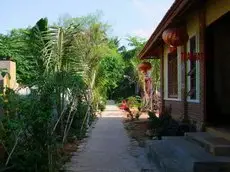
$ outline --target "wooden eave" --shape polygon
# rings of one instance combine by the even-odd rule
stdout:
[[[175,1],[165,15],[151,36],[138,56],[140,59],[159,58],[160,58],[154,51],[163,45],[164,43],[161,36],[164,30],[168,28],[169,27],[173,27],[178,25],[182,25],[184,22],[184,18],[182,15],[189,10],[192,4],[194,4],[194,2],[200,2],[203,0],[175,0]]]

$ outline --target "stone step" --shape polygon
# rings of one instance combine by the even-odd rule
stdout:
[[[226,157],[216,157],[212,155],[207,152],[201,147],[195,144],[190,142],[183,137],[168,137],[161,140],[157,140],[149,141],[146,143],[148,151],[148,156],[149,160],[156,164],[161,171],[174,172],[203,172],[209,170],[209,172],[218,172],[218,170],[223,170],[223,172],[230,172],[230,158]],[[210,170],[211,166],[214,170],[214,171]]]
[[[146,168],[144,167],[140,169],[139,168],[137,169],[131,169],[133,170],[127,169],[119,169],[119,167],[114,169],[108,168],[102,168],[96,169],[92,167],[89,164],[88,168],[87,166],[82,167],[84,166],[78,167],[80,166],[75,166],[71,165],[73,166],[67,166],[59,171],[62,172],[161,172],[155,167],[146,167]]]
[[[219,137],[222,137],[230,141],[230,129],[228,128],[220,128],[210,127],[206,127],[206,131],[209,133]]]
[[[216,137],[215,135],[205,132],[195,132],[193,133],[185,133],[185,135],[186,139],[195,143],[196,143],[202,147],[208,152],[216,156],[230,156],[230,141],[225,139],[225,138],[220,137]]]
[[[86,168],[72,168],[65,170],[62,171],[65,172],[158,172],[154,169],[148,169],[144,168],[140,170],[134,169],[130,170],[124,169],[107,169],[109,168],[105,169],[107,168],[99,169],[88,168],[90,167]]]

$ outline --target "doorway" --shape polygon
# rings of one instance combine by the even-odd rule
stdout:
[[[229,45],[230,37],[230,12],[228,12],[212,24],[206,29],[206,33],[205,37],[206,45],[205,49],[206,53],[206,110],[207,124],[213,126],[226,126],[230,127],[230,120],[229,122],[230,114],[230,43]]]

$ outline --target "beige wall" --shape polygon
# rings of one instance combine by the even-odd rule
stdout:
[[[230,0],[211,0],[207,1],[205,8],[206,6],[206,16],[205,14],[206,22],[206,26],[210,25],[212,23],[220,17],[226,13],[230,11]]]
[[[199,19],[198,12],[194,11],[194,12],[189,14],[187,18],[186,26],[187,28],[187,32],[190,38],[195,35],[199,33]]]
[[[10,78],[6,76],[5,78],[4,76],[4,86],[6,86],[12,89],[14,89],[16,86],[16,63],[11,61],[5,60],[0,60],[0,69],[6,69],[9,74],[10,74]]]

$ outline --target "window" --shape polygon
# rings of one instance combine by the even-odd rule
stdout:
[[[196,58],[192,58],[195,57],[196,57],[197,51],[197,40],[196,36],[194,36],[189,39],[189,48],[188,46],[190,56],[188,64],[188,98],[191,100],[198,100],[198,90],[199,92],[198,83],[198,62]]]
[[[177,60],[177,53],[169,53],[168,56],[168,98],[178,98],[178,77]]]

